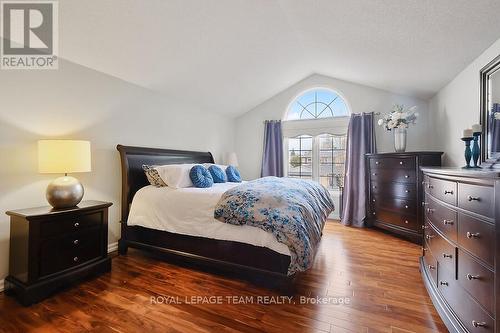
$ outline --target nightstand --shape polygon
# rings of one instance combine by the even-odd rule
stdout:
[[[51,207],[42,207],[10,211],[6,213],[10,218],[10,247],[9,276],[5,279],[6,293],[15,296],[21,304],[26,306],[37,302],[56,292],[85,278],[110,271],[111,267],[111,259],[107,254],[108,218],[108,208],[113,204],[99,201],[83,201],[76,207],[56,210]]]

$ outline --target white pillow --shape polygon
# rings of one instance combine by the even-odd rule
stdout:
[[[194,186],[190,178],[189,174],[191,169],[195,164],[174,164],[170,165],[154,166],[163,181],[165,182],[167,186],[174,188],[183,188],[190,187]]]
[[[210,166],[215,165],[222,169],[224,172],[228,166],[229,165],[223,165],[211,163],[203,163],[202,165],[206,168],[208,169]]]

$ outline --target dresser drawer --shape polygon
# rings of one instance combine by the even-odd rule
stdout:
[[[372,215],[375,219],[383,222],[387,224],[390,224],[405,228],[414,231],[421,232],[421,226],[417,219],[417,217],[413,215],[403,215],[382,209],[372,209]]]
[[[378,197],[382,199],[389,197],[394,197],[412,200],[416,200],[417,196],[417,191],[416,184],[406,183],[389,183],[391,182],[384,183],[376,181],[372,179],[371,184],[371,195],[372,201]]]
[[[432,282],[435,286],[437,285],[438,265],[437,261],[434,257],[430,251],[426,251],[426,252],[423,258],[424,260],[425,268],[432,280]]]
[[[439,268],[443,267],[451,272],[456,272],[456,249],[454,245],[450,243],[445,239],[436,231],[431,224],[429,230],[426,230],[426,241],[429,241],[428,245],[433,255],[438,262]]]
[[[494,225],[485,222],[462,213],[458,213],[458,244],[493,267],[494,265],[495,241],[495,229]]]
[[[415,170],[411,169],[375,169],[370,172],[370,177],[372,181],[383,182],[387,182],[406,183],[415,184],[417,180]]]
[[[447,203],[456,206],[457,204],[457,184],[454,182],[435,178],[431,177],[426,177],[425,184],[426,192],[430,194],[434,197]]]
[[[78,265],[101,256],[104,253],[102,248],[101,229],[98,227],[77,232],[58,238],[51,238],[46,240],[41,244],[40,251],[40,258],[39,262],[40,276],[46,276]]]
[[[439,267],[438,276],[438,288],[443,296],[465,327],[472,333],[480,333],[489,332],[494,333],[494,321],[479,305],[475,300],[470,297],[466,291],[459,285],[458,281],[456,281],[453,273],[445,269]]]
[[[69,218],[60,218],[48,220],[41,223],[41,231],[40,229],[41,237],[44,238],[58,236],[65,234],[98,226],[102,224],[103,217],[102,216],[102,212],[99,211],[94,213],[84,214],[73,216]]]
[[[468,291],[470,295],[486,308],[491,313],[493,313],[494,305],[494,273],[478,262],[468,254],[461,250],[458,251],[458,280],[461,286]]]
[[[459,194],[458,199],[458,205],[459,207],[472,212],[489,217],[494,217],[494,192],[493,187],[460,183],[458,185]]]
[[[399,158],[393,157],[389,157],[385,158],[370,158],[370,169],[416,169],[416,159],[413,157],[403,157]]]
[[[371,198],[376,200],[374,203],[372,199],[372,206],[375,208],[375,211],[385,210],[404,215],[417,215],[417,204],[416,200],[411,200],[396,198],[391,198],[376,196]]]
[[[453,241],[457,242],[457,233],[458,225],[457,212],[441,204],[430,196],[427,196],[426,201],[426,205],[425,212],[426,216],[432,223],[438,229],[448,238]]]

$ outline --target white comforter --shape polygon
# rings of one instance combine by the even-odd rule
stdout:
[[[288,247],[277,241],[274,235],[258,228],[246,225],[233,225],[214,220],[214,209],[222,194],[228,189],[240,184],[237,183],[221,183],[209,188],[194,188],[194,187],[175,189],[167,187],[159,187],[147,186],[141,189],[135,194],[130,210],[127,225],[134,225],[181,234],[221,240],[230,240],[267,248],[282,254],[290,255]]]

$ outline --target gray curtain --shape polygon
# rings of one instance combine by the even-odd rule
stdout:
[[[363,113],[361,114],[353,114],[350,119],[347,136],[346,158],[345,169],[345,181],[343,197],[343,215],[340,223],[345,225],[359,227],[365,227],[366,211],[366,193],[367,189],[365,169],[365,153],[375,153],[374,117],[374,113]]]
[[[283,142],[281,121],[270,120],[265,122],[264,145],[261,172],[261,177],[272,176],[283,177]]]
[[[498,103],[494,103],[492,109],[490,119],[490,136],[489,140],[491,140],[491,152],[494,153],[500,152],[500,120],[496,119],[495,117],[495,113],[499,113],[500,111],[500,104]]]

